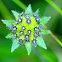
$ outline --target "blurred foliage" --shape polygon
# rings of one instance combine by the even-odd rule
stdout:
[[[48,47],[47,50],[45,50],[39,47],[33,48],[32,47],[32,51],[31,55],[28,56],[27,53],[26,48],[24,46],[20,46],[17,50],[12,53],[11,54],[11,50],[10,47],[11,49],[11,44],[12,44],[11,40],[5,38],[5,36],[10,32],[7,28],[6,30],[6,27],[1,21],[3,19],[9,20],[12,19],[10,20],[14,19],[13,14],[12,16],[11,10],[15,10],[19,12],[24,11],[23,9],[27,8],[23,6],[26,6],[24,5],[28,6],[30,4],[32,5],[33,11],[37,11],[35,10],[39,8],[40,12],[40,16],[42,17],[43,16],[49,16],[53,17],[51,19],[46,25],[48,28],[50,30],[55,34],[60,41],[62,41],[62,12],[61,14],[62,10],[61,12],[62,6],[62,2],[61,0],[36,0],[38,1],[34,0],[19,0],[19,3],[18,0],[12,0],[14,1],[10,0],[0,0],[0,58],[0,62],[62,62],[62,48],[51,35],[47,35],[43,36],[47,46]],[[53,5],[54,4],[49,4],[52,3],[49,1],[51,1],[55,4]],[[59,11],[57,9],[58,7]],[[49,2],[46,2],[47,1]],[[15,3],[16,2],[18,3]]]

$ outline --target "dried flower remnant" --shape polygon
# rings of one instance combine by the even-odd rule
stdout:
[[[19,13],[13,10],[12,11],[13,15],[14,15],[16,20],[2,20],[3,23],[6,24],[7,27],[11,30],[13,31],[5,37],[8,39],[8,38],[12,38],[13,42],[12,46],[11,51],[12,52],[21,45],[23,45],[21,44],[25,45],[26,49],[27,49],[28,55],[29,55],[31,51],[31,47],[34,47],[31,45],[35,45],[33,44],[38,45],[39,45],[39,46],[44,48],[47,49],[47,48],[41,35],[50,33],[42,27],[44,26],[42,25],[46,24],[46,22],[52,17],[46,17],[40,18],[39,15],[39,10],[37,10],[37,11],[33,13],[30,3],[29,5],[25,11],[26,12],[23,12]]]

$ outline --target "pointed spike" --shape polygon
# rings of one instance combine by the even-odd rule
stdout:
[[[28,13],[30,13],[31,17],[33,15],[32,12],[31,4],[30,3],[25,11],[26,15]]]
[[[17,19],[19,18],[19,13],[13,10],[10,12],[12,12],[16,20]]]

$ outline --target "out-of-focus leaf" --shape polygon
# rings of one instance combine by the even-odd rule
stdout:
[[[17,48],[18,48],[20,44],[18,43],[17,39],[13,39],[13,43],[11,48],[11,52],[12,52]]]
[[[6,38],[9,39],[13,37],[13,33],[11,33],[7,35]]]
[[[11,24],[14,24],[16,22],[13,20],[2,20],[3,23],[7,25],[6,26],[10,28]]]
[[[12,12],[16,20],[17,19],[19,18],[18,14],[19,16],[19,13],[13,10],[10,12]]]
[[[41,47],[45,49],[47,49],[46,45],[42,37],[40,35],[37,40],[37,44]]]
[[[45,25],[50,19],[52,17],[45,17],[41,18],[40,22],[41,20],[41,25]]]
[[[30,13],[31,17],[32,15],[32,10],[31,5],[30,3],[25,11],[25,13]]]
[[[48,34],[51,33],[47,30],[43,29],[41,30],[42,32],[40,33],[44,34]]]
[[[26,50],[27,48],[27,50],[29,56],[31,52],[31,43],[27,42],[25,44]]]

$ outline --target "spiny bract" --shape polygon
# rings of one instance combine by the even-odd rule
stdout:
[[[3,23],[6,24],[6,25],[12,32],[5,37],[8,38],[12,38],[13,42],[12,46],[11,51],[12,52],[18,47],[21,45],[25,45],[26,48],[28,52],[28,56],[29,55],[31,51],[31,47],[33,46],[37,47],[35,46],[38,45],[46,49],[47,49],[47,48],[41,35],[44,34],[48,34],[48,31],[43,28],[43,26],[50,18],[51,17],[46,17],[40,18],[39,15],[39,8],[34,14],[31,8],[31,5],[29,5],[25,11],[26,12],[23,12],[19,13],[13,10],[12,11],[13,15],[14,15],[16,20],[2,20]]]

